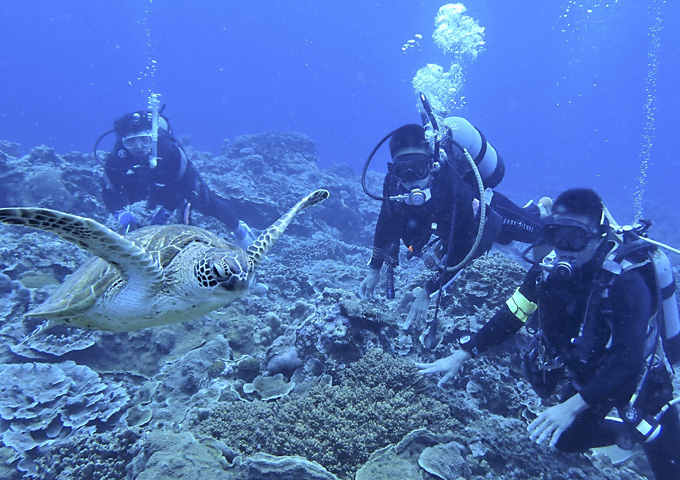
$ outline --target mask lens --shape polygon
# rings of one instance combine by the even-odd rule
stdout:
[[[123,146],[126,148],[146,148],[151,146],[152,140],[151,135],[147,133],[141,134],[128,136],[122,139]]]
[[[585,226],[575,225],[548,224],[543,229],[544,237],[549,244],[557,249],[574,252],[580,252],[586,247],[593,236]]]
[[[426,178],[430,171],[430,164],[429,157],[424,154],[406,154],[396,158],[392,166],[391,171],[402,180],[409,181]]]

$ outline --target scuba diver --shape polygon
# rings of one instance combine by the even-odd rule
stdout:
[[[240,248],[246,248],[257,238],[244,221],[238,219],[225,199],[211,190],[174,136],[166,118],[160,115],[162,110],[158,113],[141,111],[124,115],[114,122],[114,128],[101,136],[95,145],[95,157],[97,144],[106,134],[116,132],[117,138],[113,151],[109,153],[105,161],[102,185],[104,203],[126,233],[141,226],[142,222],[129,209],[129,205],[146,199],[148,209],[157,210],[148,221],[149,224],[165,224],[174,211],[179,211],[179,222],[189,223],[191,209],[195,208],[202,213],[217,218],[231,230]]]
[[[430,147],[423,127],[416,124],[405,125],[392,132],[377,145],[367,160],[362,181],[366,194],[383,202],[377,222],[369,272],[358,288],[361,299],[371,298],[380,279],[380,273],[383,263],[387,265],[387,298],[394,298],[392,272],[398,261],[400,239],[408,248],[407,258],[421,257],[427,268],[435,272],[413,303],[403,326],[407,330],[413,322],[425,318],[432,294],[443,289],[468,262],[489,250],[494,242],[507,245],[513,241],[533,243],[540,238],[540,219],[548,214],[551,202],[547,197],[522,209],[500,193],[490,190],[500,182],[504,174],[504,165],[501,158],[480,132],[465,119],[450,116],[441,149],[446,158],[440,158],[439,142],[435,141],[434,153]],[[382,196],[374,195],[365,188],[365,174],[370,160],[386,139],[390,138],[389,146],[392,162],[388,163],[388,172],[384,180]],[[430,324],[428,344],[436,341],[436,311],[435,320]]]
[[[528,426],[529,438],[539,444],[546,442],[563,452],[583,452],[591,448],[614,445],[631,450],[636,443],[641,443],[657,479],[680,479],[680,423],[676,409],[671,378],[672,364],[680,360],[680,323],[671,264],[656,242],[646,238],[647,223],[632,227],[618,227],[611,218],[597,193],[589,189],[570,189],[559,195],[543,228],[544,239],[553,250],[527,273],[523,283],[501,309],[474,335],[460,338],[461,348],[448,357],[417,365],[424,374],[443,373],[439,387],[457,374],[463,362],[508,338],[524,326],[533,336],[528,351],[523,355],[522,370],[537,394],[545,400],[559,398]],[[607,416],[615,406],[621,418]]]

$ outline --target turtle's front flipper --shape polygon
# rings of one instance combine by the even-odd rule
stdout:
[[[269,249],[281,235],[291,222],[294,217],[301,211],[317,204],[329,197],[329,191],[320,189],[313,192],[302,199],[261,234],[255,242],[247,248],[246,253],[252,260],[253,264],[253,269],[256,268]]]
[[[18,225],[42,230],[55,234],[89,252],[101,258],[117,268],[126,280],[142,284],[145,291],[157,291],[163,285],[163,270],[157,261],[143,248],[99,223],[93,220],[54,210],[28,207],[18,207],[14,208],[0,208],[0,222],[13,225]]]

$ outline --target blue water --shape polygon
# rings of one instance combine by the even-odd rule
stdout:
[[[61,152],[73,150],[89,151],[95,139],[122,113],[145,107],[148,90],[159,93],[177,135],[191,135],[194,147],[220,154],[224,138],[273,130],[306,132],[316,143],[321,166],[345,161],[358,171],[369,151],[385,133],[404,123],[419,121],[411,80],[418,68],[433,62],[446,65],[447,60],[432,42],[433,19],[443,1],[231,1],[61,0],[30,0],[0,4],[1,57],[0,138],[21,143],[25,150],[44,143]],[[486,48],[477,61],[466,65],[466,109],[460,113],[481,129],[506,160],[508,171],[501,188],[517,201],[581,184],[594,187],[625,216],[632,216],[646,118],[644,109],[651,21],[643,1],[467,0],[468,14],[486,28]],[[680,1],[665,1],[660,41],[654,140],[645,202],[677,201],[680,160],[677,154],[680,64]],[[423,35],[420,46],[403,53],[400,47],[417,32]],[[153,78],[146,72],[152,58],[157,61]]]

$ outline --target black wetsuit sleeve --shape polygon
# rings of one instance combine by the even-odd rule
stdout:
[[[109,212],[113,213],[122,209],[127,205],[122,195],[117,192],[109,187],[106,180],[102,179],[101,185],[102,191],[102,197],[104,204]]]
[[[239,219],[233,211],[228,200],[214,192],[200,174],[192,163],[188,162],[187,171],[183,181],[183,187],[187,191],[186,198],[191,204],[193,208],[204,214],[211,216],[219,220],[228,228],[232,231],[236,230],[239,224]]]
[[[653,301],[649,288],[642,275],[636,269],[621,275],[611,289],[611,299],[612,311],[609,317],[611,332],[609,347],[604,356],[597,364],[593,376],[579,388],[579,392],[585,401],[592,406],[613,400],[623,391],[629,391],[640,375],[644,366],[644,349],[647,336],[646,332],[649,320],[653,313]]]
[[[398,249],[401,235],[404,228],[404,216],[398,207],[397,202],[388,200],[383,200],[376,226],[372,255],[369,264],[370,268],[376,269],[380,269],[385,261],[396,265],[398,262]],[[394,194],[392,186],[394,179],[388,174],[385,179],[383,186],[383,196],[387,197]]]
[[[533,204],[523,208],[515,204],[509,199],[498,192],[494,191],[491,203],[491,208],[502,218],[502,226],[500,232],[494,240],[502,244],[506,244],[512,241],[518,241],[524,243],[533,243],[538,241],[541,236],[541,230],[540,211],[537,206]]]
[[[505,303],[501,308],[476,334],[471,337],[470,341],[461,345],[461,348],[473,354],[478,354],[502,342],[517,332],[524,324],[520,319],[511,312],[508,306]],[[535,303],[537,300],[537,284],[536,280],[541,273],[540,268],[534,266],[526,275],[522,284],[519,288],[520,293],[528,300]]]

